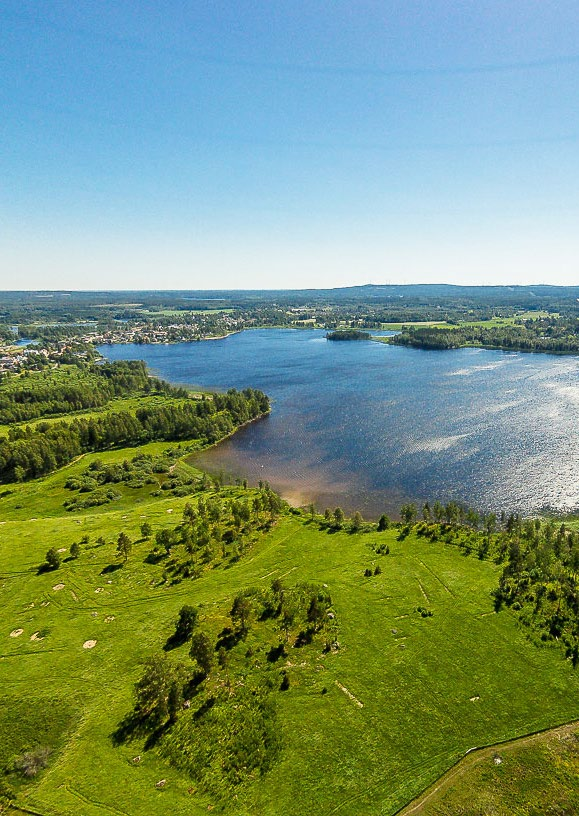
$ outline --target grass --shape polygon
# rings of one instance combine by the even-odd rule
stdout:
[[[436,784],[434,788],[403,811],[399,816],[455,816],[460,813],[481,816],[491,813],[495,816],[533,816],[540,813],[570,814],[579,812],[579,789],[577,785],[579,770],[579,724],[575,723],[534,736],[484,750],[468,757]]]
[[[152,544],[140,540],[140,526],[145,517],[155,530],[177,523],[187,499],[128,495],[118,504],[72,514],[64,512],[64,479],[76,468],[85,469],[89,456],[60,472],[31,484],[14,486],[15,493],[0,499],[0,735],[0,766],[39,740],[54,748],[49,766],[22,794],[22,802],[45,816],[76,814],[202,814],[209,808],[234,816],[293,814],[393,814],[429,785],[470,748],[491,744],[579,718],[579,676],[556,648],[537,648],[528,642],[509,611],[494,614],[490,591],[496,584],[499,566],[461,555],[456,548],[413,538],[397,542],[395,529],[379,534],[325,533],[303,516],[287,515],[236,564],[211,568],[199,579],[170,586],[160,581],[162,566],[144,562]],[[283,747],[279,761],[263,776],[223,804],[195,788],[185,773],[168,764],[157,748],[145,751],[141,742],[114,747],[110,736],[132,706],[132,688],[147,657],[159,653],[172,631],[179,607],[188,602],[201,608],[203,626],[211,632],[220,631],[235,593],[246,587],[267,587],[276,576],[289,585],[304,580],[328,585],[339,624],[339,651],[325,655],[289,649],[290,690],[276,694]],[[59,571],[37,575],[37,568],[49,547],[66,548],[86,534],[91,538],[78,560],[64,562]],[[107,574],[101,571],[116,561],[114,540],[122,529],[136,542],[127,566]],[[134,449],[97,455],[107,461],[134,456]],[[370,545],[377,541],[389,543],[390,555],[377,556]],[[175,658],[187,663],[187,645],[173,651]],[[365,568],[381,565],[382,574],[364,578]],[[415,611],[420,605],[434,612],[425,619]],[[82,649],[89,638],[98,641],[94,649]],[[29,638],[38,631],[46,635],[38,642]],[[9,637],[17,627],[24,630],[20,637]],[[154,787],[161,778],[168,781],[161,790]],[[95,545],[101,534],[108,543]]]

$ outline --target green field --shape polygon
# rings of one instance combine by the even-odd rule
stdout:
[[[404,809],[399,816],[456,816],[461,813],[473,816],[532,816],[545,813],[572,814],[579,812],[579,790],[577,784],[579,769],[579,722],[553,730],[483,750],[469,755],[439,781],[424,795]]]
[[[87,467],[93,454],[44,479],[8,488],[0,501],[0,766],[10,767],[15,757],[39,744],[53,748],[49,763],[32,784],[16,781],[21,804],[41,814],[202,814],[208,810],[244,816],[289,814],[393,814],[434,781],[470,748],[491,744],[579,718],[579,677],[557,647],[536,647],[527,640],[510,611],[494,612],[490,592],[496,585],[500,567],[463,554],[455,547],[413,537],[398,542],[396,528],[382,533],[325,533],[305,515],[285,514],[239,561],[211,563],[200,578],[173,584],[162,580],[163,565],[145,562],[152,544],[140,539],[140,526],[146,518],[155,531],[177,524],[188,498],[151,497],[149,491],[121,487],[122,499],[91,511],[67,513],[61,504],[71,493],[63,488],[66,477]],[[275,577],[288,586],[304,581],[327,584],[337,616],[339,649],[324,654],[316,645],[293,649],[271,671],[285,667],[291,682],[287,692],[274,692],[282,751],[271,769],[222,798],[209,793],[162,757],[163,744],[145,751],[142,739],[115,747],[111,736],[133,705],[132,690],[147,657],[161,653],[183,603],[199,607],[204,628],[215,637],[224,625],[235,594],[246,587],[268,588]],[[269,671],[263,654],[276,627],[275,620],[267,631],[256,624],[231,653],[240,684],[249,670],[245,652]],[[65,561],[58,571],[36,574],[48,548],[67,549],[86,534],[90,540],[76,560]],[[122,529],[135,543],[129,562],[117,570],[114,540]],[[133,457],[133,449],[97,455],[103,461]],[[172,659],[190,663],[186,644],[170,653]],[[371,545],[388,542],[390,555],[377,555]],[[225,497],[243,496],[242,488],[225,488]],[[382,574],[365,577],[364,571],[379,565]],[[168,443],[154,443],[149,452],[168,449]],[[422,618],[416,607],[426,607],[434,614]],[[82,648],[88,640],[97,641],[93,649]]]
[[[400,331],[406,327],[428,327],[450,329],[469,327],[492,327],[513,325],[519,320],[531,320],[548,317],[558,317],[558,313],[551,313],[543,311],[529,311],[519,313],[515,316],[511,317],[496,317],[488,319],[478,320],[467,320],[456,323],[449,323],[445,321],[408,321],[396,323],[381,323],[381,330]],[[387,338],[376,337],[373,339],[383,342],[387,342]]]

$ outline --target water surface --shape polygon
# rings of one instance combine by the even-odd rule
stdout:
[[[369,518],[384,511],[394,513],[403,501],[458,500],[484,510],[514,509],[527,513],[549,508],[564,512],[579,507],[579,358],[474,349],[429,351],[390,346],[371,341],[327,342],[321,330],[254,330],[207,342],[141,346],[132,345],[106,346],[99,350],[110,359],[144,359],[154,372],[171,382],[211,389],[258,387],[272,398],[272,415],[249,426],[196,460],[206,469],[255,482],[262,478],[295,503],[315,501],[319,508],[341,506],[348,511],[358,509]]]

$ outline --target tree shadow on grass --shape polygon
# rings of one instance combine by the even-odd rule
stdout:
[[[186,643],[189,638],[174,633],[169,636],[166,642],[163,647],[163,651],[167,652],[179,647]]]
[[[100,574],[105,575],[113,573],[117,571],[122,568],[123,565],[119,563],[113,563],[115,564],[110,564],[102,569]]]
[[[114,746],[117,747],[135,740],[146,738],[143,748],[146,751],[154,747],[174,723],[170,719],[158,725],[158,720],[152,721],[149,717],[145,717],[137,712],[133,710],[120,722],[117,728],[111,735],[111,739]]]
[[[225,627],[219,634],[215,647],[216,652],[222,647],[229,650],[236,646],[243,638],[243,631],[241,630],[233,631],[230,627]]]
[[[125,716],[111,735],[113,745],[117,747],[133,740],[145,737],[151,731],[151,726],[148,718],[144,717],[136,711],[132,711]]]
[[[155,747],[160,740],[167,731],[171,728],[174,723],[170,720],[167,720],[155,729],[148,737],[144,744],[143,749],[147,751]]]
[[[36,575],[41,575],[49,572],[53,572],[57,571],[60,567],[53,566],[45,562],[41,564],[36,569]]]

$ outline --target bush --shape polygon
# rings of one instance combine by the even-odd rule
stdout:
[[[47,766],[49,757],[51,753],[51,749],[46,746],[40,746],[21,755],[14,763],[14,769],[28,779],[37,775],[39,771]]]
[[[61,560],[60,555],[55,548],[50,548],[47,552],[45,558],[46,565],[48,570],[54,570],[58,569],[61,565]]]

